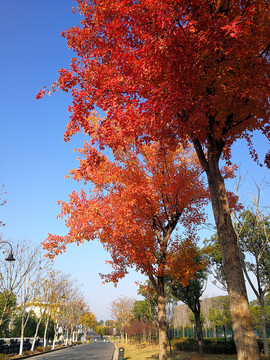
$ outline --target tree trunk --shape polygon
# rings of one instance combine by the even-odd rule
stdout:
[[[32,343],[31,347],[31,351],[34,351],[35,344],[37,336],[38,336],[38,332],[40,324],[42,320],[42,316],[41,316],[37,324],[35,333]]]
[[[24,327],[22,322],[21,329],[21,333],[20,342],[19,355],[22,355],[23,351],[24,334]]]
[[[66,335],[65,344],[66,348],[68,345],[69,331],[68,326],[67,328],[65,336]]]
[[[198,341],[199,352],[201,356],[204,354],[203,347],[204,347],[203,334],[201,323],[200,315],[200,311],[198,311],[194,312],[194,313],[196,328],[196,330]]]
[[[43,346],[45,347],[47,344],[47,334],[48,328],[50,317],[49,317],[47,318],[46,319],[44,333]]]
[[[240,259],[237,239],[231,219],[229,206],[225,188],[224,180],[219,170],[218,163],[218,156],[215,156],[214,151],[209,155],[208,166],[206,170],[208,181],[213,211],[217,230],[226,279],[228,287],[228,291],[230,306],[230,310],[235,343],[237,350],[238,360],[259,360],[259,351],[252,324],[251,319],[248,302],[244,278]]]
[[[169,347],[170,355],[172,355],[171,339],[171,337],[170,330],[171,329],[167,328],[167,338],[169,343]]]
[[[267,335],[266,328],[265,308],[264,305],[264,294],[262,294],[262,295],[259,300],[260,300],[261,321],[262,328],[262,332],[263,342],[264,352],[265,358],[269,359],[269,348]]]
[[[21,340],[20,344],[19,355],[22,355],[23,351],[24,332],[26,325],[29,319],[30,312],[28,313],[26,317],[25,316],[25,306],[24,304],[24,309],[21,315],[22,315],[21,324]]]
[[[167,328],[166,323],[166,299],[164,293],[164,280],[162,277],[159,281],[158,288],[159,288],[158,293],[158,316],[159,336],[159,360],[166,360],[167,358],[167,337],[166,332]]]
[[[54,325],[54,336],[53,340],[52,349],[55,349],[55,346],[56,338],[58,334],[57,333],[58,327],[57,326],[57,322],[55,322]]]

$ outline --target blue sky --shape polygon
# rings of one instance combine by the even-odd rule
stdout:
[[[71,14],[71,8],[76,4],[71,0],[14,0],[1,3],[0,24],[1,55],[0,60],[1,75],[0,86],[0,185],[5,184],[7,204],[0,208],[0,219],[7,224],[1,231],[4,239],[22,240],[29,239],[38,244],[47,237],[48,232],[61,235],[66,233],[63,221],[55,219],[60,209],[55,202],[59,199],[66,200],[70,191],[80,189],[80,184],[64,178],[70,169],[76,167],[76,154],[73,149],[82,145],[82,135],[77,135],[67,144],[62,139],[69,116],[67,108],[71,101],[69,95],[59,92],[36,102],[35,95],[44,85],[49,86],[57,79],[60,67],[68,67],[72,52],[67,48],[65,40],[61,37],[60,32],[80,23],[80,16]],[[68,248],[67,253],[56,258],[56,268],[77,278],[83,285],[83,289],[92,310],[98,318],[105,320],[110,318],[109,308],[112,301],[121,294],[136,298],[137,288],[133,281],[144,279],[134,272],[121,282],[116,290],[111,284],[103,286],[98,274],[109,272],[109,267],[104,265],[104,260],[110,258],[98,243],[88,243],[78,247],[74,245]],[[259,182],[265,177],[269,177],[268,169],[259,167],[249,159],[248,151],[245,142],[240,142],[233,148],[233,159],[237,164],[241,164],[242,174],[248,173],[241,191],[246,201],[250,201],[250,191],[256,192],[253,180]],[[260,155],[265,153],[269,145],[264,137],[258,136],[255,141]],[[209,286],[206,293],[209,296],[220,294],[215,287]],[[263,196],[264,203],[269,203],[269,190],[265,189]]]

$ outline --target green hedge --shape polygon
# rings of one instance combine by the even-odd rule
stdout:
[[[209,339],[209,338],[205,339],[204,340],[204,353],[209,354],[236,354],[236,348],[235,344],[233,340],[218,340],[214,338]],[[198,351],[198,344],[197,340],[192,338],[187,338],[189,339],[178,340],[175,342],[175,346],[177,350],[182,351],[188,351],[192,352],[194,351]],[[257,339],[258,344],[260,352],[263,352],[263,343],[262,339]],[[270,339],[268,339],[269,347],[270,345]]]
[[[209,339],[204,339],[204,352],[207,354],[236,354],[236,349],[235,344],[233,340],[229,340],[225,341],[223,340]],[[198,351],[198,343],[196,339],[185,339],[187,340],[178,341],[175,345],[177,350],[182,351]]]

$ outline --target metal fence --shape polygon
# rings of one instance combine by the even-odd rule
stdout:
[[[233,337],[233,331],[231,327],[226,326],[215,326],[217,327],[203,329],[203,334],[204,338],[230,339],[234,338]],[[178,327],[180,328],[169,329],[168,332],[168,336],[171,338],[177,339],[185,337],[186,338],[196,338],[197,336],[195,327]],[[262,333],[261,329],[254,329],[255,334],[257,338],[262,338]],[[267,328],[267,335],[269,339],[270,337],[270,328]]]

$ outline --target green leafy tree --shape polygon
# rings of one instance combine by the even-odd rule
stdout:
[[[135,301],[133,308],[134,319],[135,318],[137,320],[143,320],[147,318],[148,311],[148,307],[145,301],[141,300],[137,301]]]
[[[188,318],[190,323],[195,326],[196,324],[194,313],[190,312],[192,313],[190,313]],[[203,313],[201,311],[200,315],[200,319],[201,325],[203,328],[205,321],[205,317]]]
[[[114,325],[114,320],[106,320],[105,322],[105,326],[109,327],[113,327]]]
[[[26,315],[28,318],[27,324],[26,325],[24,329],[24,337],[32,337],[34,336],[37,324],[37,316],[31,311],[30,313],[26,313]],[[21,336],[21,330],[22,316],[19,314],[14,317],[14,318],[10,335],[12,337],[20,338]]]
[[[255,211],[247,210],[241,212],[238,217],[234,214],[235,220],[235,229],[238,239],[240,257],[244,273],[258,301],[261,311],[261,323],[263,338],[265,356],[269,356],[269,347],[267,339],[265,309],[265,296],[270,288],[270,217],[263,214],[259,207],[259,201],[254,199]],[[204,241],[206,245],[205,249],[208,254],[209,260],[215,279],[222,285],[223,289],[227,289],[224,270],[222,262],[217,233],[209,239]],[[250,276],[251,272],[254,276],[255,280]]]
[[[250,310],[253,324],[254,328],[258,329],[258,331],[261,327],[261,309],[259,305],[254,305],[256,306],[250,306]],[[265,306],[265,318],[266,326],[269,327],[270,327],[270,306]]]
[[[219,296],[212,299],[212,306],[209,310],[209,314],[208,318],[210,322],[211,322],[213,326],[230,326],[231,324],[231,320],[229,308],[229,301],[228,296]]]
[[[105,335],[106,327],[103,325],[96,324],[98,325],[94,326],[94,328],[93,328],[95,332],[96,333],[102,336],[103,336]]]
[[[7,337],[8,335],[8,331],[14,306],[16,305],[16,295],[11,292],[7,290],[6,290],[0,293],[0,337]]]
[[[218,287],[225,291],[227,291],[227,284],[225,276],[224,266],[222,260],[222,259],[218,237],[217,233],[210,237],[210,239],[205,239],[204,242],[205,248],[204,246],[204,251],[208,259],[209,267],[208,266],[209,272],[213,277],[214,278],[213,283]]]
[[[240,247],[242,251],[242,264],[245,275],[254,293],[260,304],[262,333],[264,346],[264,352],[267,358],[269,355],[269,347],[267,337],[266,326],[265,303],[264,304],[265,294],[270,290],[270,242],[269,244],[270,236],[270,217],[263,214],[260,210],[257,201],[255,201],[256,209],[255,211],[247,210],[240,213],[238,221],[236,225],[236,230]],[[256,282],[251,280],[250,273],[251,273],[255,276]]]
[[[172,286],[172,295],[177,299],[181,301],[187,305],[190,309],[194,315],[197,336],[198,338],[199,352],[203,355],[203,348],[204,344],[203,339],[203,335],[201,319],[201,312],[200,299],[205,289],[207,274],[206,269],[202,267],[202,268],[195,273],[195,277],[189,281],[188,286],[184,287],[178,282],[174,282]],[[202,257],[198,256],[196,260],[198,263],[202,262]]]
[[[133,312],[135,319],[140,320],[151,323],[155,321],[156,307],[156,306],[153,301],[151,302],[147,299],[145,300],[141,300],[135,301],[133,309]]]
[[[266,294],[265,299],[265,304],[266,306],[270,306],[270,291]]]
[[[231,326],[231,319],[229,307],[229,300],[228,296],[217,296],[219,297],[215,297],[212,301],[212,308],[209,309],[209,312],[208,319],[213,326],[218,327],[222,327],[223,329],[225,340],[226,338],[226,329]]]

